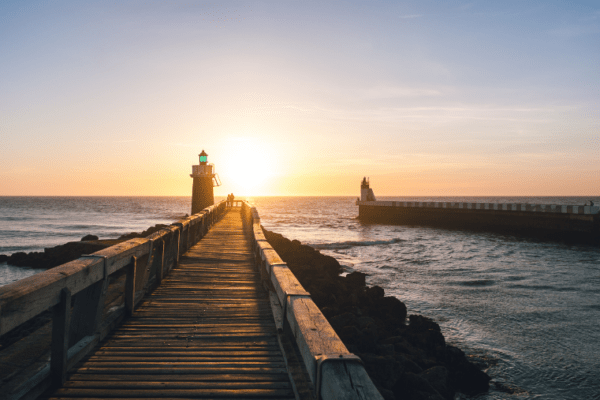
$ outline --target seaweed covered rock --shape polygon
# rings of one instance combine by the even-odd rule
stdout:
[[[407,309],[404,303],[395,297],[385,295],[384,289],[378,286],[366,286],[366,273],[354,272],[341,277],[343,269],[335,258],[323,255],[312,247],[303,245],[297,240],[291,241],[279,234],[263,229],[266,238],[311,296],[349,351],[360,356],[369,375],[386,400],[415,399],[452,399],[457,390],[470,395],[488,391],[490,378],[468,359],[460,349],[446,344],[439,325],[429,318],[418,315],[409,315],[407,324]]]

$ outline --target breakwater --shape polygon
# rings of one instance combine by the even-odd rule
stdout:
[[[367,286],[364,273],[354,272],[342,277],[343,267],[332,257],[324,255],[310,246],[303,245],[297,240],[291,241],[281,235],[264,229],[266,238],[306,289],[349,350],[362,358],[369,375],[386,399],[415,399],[419,398],[442,399],[452,399],[457,391],[472,395],[488,391],[490,378],[476,365],[470,362],[461,350],[446,343],[438,324],[426,317],[419,315],[410,315],[406,325],[407,309],[404,303],[395,297],[385,295],[384,289],[378,286]]]
[[[359,214],[360,221],[368,222],[413,225],[425,225],[456,229],[465,229],[512,233],[522,235],[600,244],[600,207],[592,205],[565,205],[514,203],[430,202],[386,201],[368,201],[358,200]]]

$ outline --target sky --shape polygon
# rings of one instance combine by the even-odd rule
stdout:
[[[222,182],[214,195],[359,195],[362,176],[368,176],[377,196],[580,196],[600,195],[600,1],[292,1],[60,1],[3,0],[0,6],[0,196],[192,195],[191,168],[204,148]]]

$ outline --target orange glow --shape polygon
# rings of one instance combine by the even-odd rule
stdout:
[[[228,194],[232,192],[236,195],[249,196],[259,196],[272,191],[271,187],[273,179],[284,167],[277,158],[278,153],[273,146],[253,137],[235,137],[229,139],[226,153],[218,158],[219,164],[214,166],[223,184],[223,188]],[[224,191],[217,189],[218,192]]]

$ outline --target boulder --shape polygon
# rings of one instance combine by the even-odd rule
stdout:
[[[426,379],[419,375],[408,372],[399,374],[392,390],[397,400],[445,400],[443,396],[438,392],[435,389]]]
[[[435,366],[420,373],[419,375],[423,378],[439,393],[445,398],[449,400],[452,400],[453,394],[449,387],[449,373],[447,369],[443,366]]]
[[[366,276],[368,276],[364,273],[358,272],[356,271],[346,275],[345,280],[347,285],[351,288],[357,290],[355,289],[363,290],[366,286]]]
[[[98,236],[89,234],[83,237],[82,237],[81,241],[94,241],[99,239]]]

